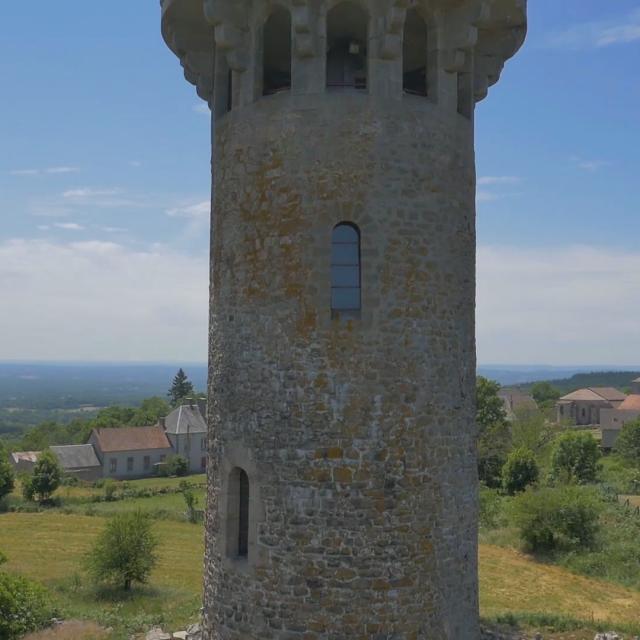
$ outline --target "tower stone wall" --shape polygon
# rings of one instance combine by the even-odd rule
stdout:
[[[205,570],[205,629],[210,640],[478,639],[476,428],[474,422],[475,181],[472,108],[524,37],[525,4],[517,0],[420,2],[371,0],[358,3],[367,13],[366,41],[347,40],[347,55],[366,53],[365,81],[350,87],[326,86],[327,12],[341,3],[305,0],[281,3],[290,12],[292,48],[290,86],[265,96],[263,25],[276,5],[258,0],[164,0],[162,31],[200,93],[214,108],[214,126],[209,418],[209,484]],[[341,222],[355,226],[359,236],[360,302],[357,309],[341,310],[332,305],[332,233]],[[408,91],[402,64],[404,19],[411,8],[420,10],[430,35],[425,53],[424,90]]]

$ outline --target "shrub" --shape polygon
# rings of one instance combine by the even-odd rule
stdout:
[[[527,550],[537,553],[590,548],[594,546],[599,527],[599,517],[604,506],[597,492],[590,488],[575,486],[566,486],[557,488],[529,489],[515,498],[512,507],[513,522],[520,529],[520,536]]]
[[[635,466],[640,466],[640,420],[636,420],[625,424],[622,428],[615,444],[615,448],[621,458]]]
[[[7,458],[1,443],[0,444],[0,500],[12,492],[15,484],[15,478],[13,470]]]
[[[23,492],[25,499],[30,501],[36,499],[40,504],[49,501],[52,495],[60,485],[63,475],[63,471],[55,455],[50,450],[44,450],[40,455],[34,466],[33,472],[29,479],[23,483]]]
[[[188,460],[184,456],[180,455],[172,455],[167,458],[167,462],[166,464],[168,475],[181,477],[188,475]]]
[[[157,559],[155,552],[158,541],[152,530],[152,522],[148,516],[139,511],[118,514],[109,520],[87,557],[87,564],[89,571],[96,582],[109,582],[121,585],[125,591],[130,591],[133,582],[146,583]]]
[[[11,575],[0,571],[0,637],[4,640],[13,640],[47,625],[55,613],[49,603],[46,591],[35,583],[23,577]]]
[[[116,500],[115,494],[116,492],[117,486],[114,480],[108,478],[103,485],[104,491],[104,500],[108,502]]]
[[[487,529],[494,529],[499,526],[502,514],[502,504],[503,500],[496,490],[481,485],[479,496],[479,505],[480,503],[479,517],[480,527]]]
[[[553,448],[551,465],[553,476],[559,480],[584,484],[595,481],[597,476],[599,459],[601,454],[597,443],[590,433],[572,431],[562,434],[557,440]]]
[[[524,491],[526,487],[537,482],[539,475],[539,469],[535,458],[533,452],[525,448],[519,448],[510,453],[502,470],[502,481],[505,492],[511,495]]]

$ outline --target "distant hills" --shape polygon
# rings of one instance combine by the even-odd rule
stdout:
[[[156,395],[165,395],[178,368],[182,366],[198,391],[206,391],[207,366],[201,363],[191,364],[106,364],[32,363],[0,363],[0,409],[22,408],[36,410],[73,409],[80,407],[102,407],[110,405],[135,405],[145,398]],[[533,382],[547,380],[562,391],[570,391],[576,388],[590,386],[612,386],[623,389],[636,377],[640,377],[640,368],[605,372],[604,368],[584,367],[518,366],[484,365],[478,368],[479,374],[494,380],[505,386],[525,386]]]
[[[206,390],[207,368],[206,364],[103,364],[0,363],[0,409],[25,408],[41,410],[70,409],[84,406],[135,405],[145,398],[158,395],[165,396],[179,367],[183,368],[198,391]]]

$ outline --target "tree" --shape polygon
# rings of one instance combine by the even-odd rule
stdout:
[[[510,453],[502,470],[502,476],[503,488],[510,496],[523,491],[527,488],[526,487],[537,482],[539,475],[539,469],[533,452],[525,448],[518,448]]]
[[[531,392],[534,399],[539,406],[544,406],[559,399],[561,397],[561,393],[558,389],[554,387],[548,382],[537,382],[532,387]]]
[[[500,385],[479,375],[476,384],[476,392],[478,435],[478,469],[480,480],[490,487],[498,489],[501,485],[501,472],[511,445],[511,437],[509,425],[507,421],[503,402],[498,395]]]
[[[108,582],[121,585],[125,591],[130,591],[133,582],[146,583],[157,560],[156,551],[158,540],[152,530],[152,522],[149,516],[139,511],[127,512],[116,515],[109,520],[87,557],[87,568],[96,582]]]
[[[192,485],[185,481],[181,481],[179,487],[184,499],[187,512],[188,521],[192,523],[197,523],[197,499],[194,491]]]
[[[177,476],[179,477],[188,475],[188,460],[182,455],[177,454],[168,456],[165,464],[160,466],[159,471],[160,475],[171,476]]]
[[[63,474],[63,470],[54,454],[49,450],[45,450],[40,455],[34,466],[33,473],[29,478],[25,480],[25,485],[23,489],[25,497],[30,500],[36,499],[40,503],[47,502],[60,485]]]
[[[171,409],[169,405],[163,398],[157,397],[152,397],[144,400],[129,421],[128,424],[132,426],[143,426],[156,424],[160,418],[169,414]]]
[[[615,443],[615,449],[623,459],[635,466],[640,466],[640,420],[636,420],[625,424],[622,428],[618,437]]]
[[[552,451],[551,464],[554,477],[560,480],[585,484],[596,480],[598,469],[598,462],[601,455],[598,444],[590,433],[570,431],[563,434],[557,439]]]
[[[6,452],[1,442],[0,445],[0,500],[12,492],[15,484],[15,478],[13,469],[8,461]]]
[[[595,489],[588,487],[564,486],[562,487],[550,487],[534,490],[530,488],[515,498],[511,510],[514,524],[519,528],[521,538],[527,550],[537,553],[589,548],[594,546],[599,528],[599,517],[603,509],[603,504]]]
[[[517,410],[515,418],[511,424],[511,428],[512,444],[514,448],[525,448],[530,450],[536,454],[540,453],[553,438],[555,432],[541,411],[525,409],[526,410]]]
[[[194,389],[193,385],[189,380],[182,368],[180,368],[175,376],[171,387],[167,395],[168,395],[171,401],[172,405],[176,405],[183,399],[190,396],[194,393]]]

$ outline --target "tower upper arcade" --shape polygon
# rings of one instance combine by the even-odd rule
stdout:
[[[198,95],[213,107],[218,118],[232,109],[252,104],[266,95],[286,91],[299,95],[345,90],[366,92],[376,97],[398,99],[407,94],[417,95],[471,118],[475,103],[487,95],[488,88],[498,80],[504,64],[522,45],[526,32],[526,0],[161,0],[163,34],[167,43],[180,59],[188,81],[197,87]]]

